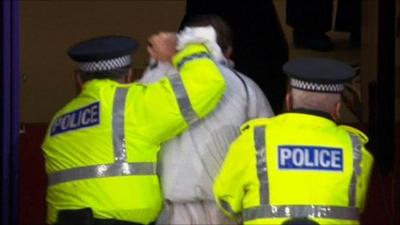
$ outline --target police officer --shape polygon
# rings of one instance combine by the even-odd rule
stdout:
[[[80,94],[57,112],[51,122],[42,147],[46,158],[46,169],[49,180],[47,198],[49,224],[68,224],[72,225],[101,224],[149,224],[156,220],[162,205],[162,199],[156,171],[157,154],[161,143],[183,131],[191,123],[203,117],[213,109],[223,94],[225,83],[214,61],[210,59],[209,51],[203,44],[188,41],[176,55],[176,35],[168,33],[161,33],[150,37],[149,42],[152,56],[161,60],[168,60],[174,53],[173,62],[179,74],[148,86],[141,84],[125,84],[126,78],[131,75],[131,54],[138,46],[132,38],[121,36],[105,36],[84,41],[73,46],[68,53],[71,58],[78,63],[79,71],[78,77],[83,86]]]
[[[338,61],[327,59],[308,58],[292,60],[285,64],[283,68],[290,79],[290,88],[286,97],[286,104],[289,112],[269,119],[263,118],[253,120],[242,126],[241,136],[232,144],[221,170],[214,184],[214,192],[218,203],[225,213],[232,218],[241,218],[245,224],[280,224],[291,218],[311,218],[319,224],[358,224],[360,215],[364,206],[369,177],[373,161],[373,157],[364,147],[368,139],[360,130],[347,126],[338,125],[334,122],[340,117],[341,97],[345,82],[351,79],[354,75],[354,71],[350,66]]]

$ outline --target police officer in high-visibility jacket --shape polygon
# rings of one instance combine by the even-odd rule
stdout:
[[[157,154],[161,143],[183,131],[191,123],[204,116],[215,108],[225,89],[225,82],[217,66],[211,58],[207,47],[200,42],[188,42],[176,53],[176,35],[171,33],[159,33],[149,38],[149,47],[153,57],[166,61],[173,56],[173,63],[179,72],[176,76],[162,79],[158,82],[150,85],[124,83],[131,74],[131,54],[136,47],[136,42],[131,38],[119,36],[108,36],[91,39],[74,45],[69,51],[70,58],[79,63],[78,81],[84,83],[81,93],[55,114],[50,125],[43,146],[46,162],[46,169],[49,180],[47,196],[49,224],[114,224],[149,224],[156,220],[162,206],[162,197],[156,171]]]
[[[214,182],[214,193],[220,207],[230,218],[242,219],[245,224],[280,224],[291,218],[309,218],[320,224],[358,224],[360,214],[364,207],[369,178],[373,161],[373,157],[364,147],[368,139],[360,130],[347,126],[338,125],[334,122],[339,118],[341,105],[341,93],[344,88],[344,83],[354,77],[354,70],[349,66],[336,60],[312,58],[291,60],[282,67],[290,79],[290,88],[286,97],[286,104],[289,112],[270,118],[252,120],[242,126],[240,137],[232,143],[219,175]]]

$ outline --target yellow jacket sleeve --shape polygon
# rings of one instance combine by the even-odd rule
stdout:
[[[373,160],[374,162],[373,156],[369,153],[365,147],[363,147],[362,150],[361,172],[360,178],[358,182],[358,186],[359,188],[357,193],[359,193],[358,199],[360,199],[360,203],[359,208],[362,213],[364,209],[367,196],[368,189],[370,177],[372,172],[373,164]]]
[[[142,124],[140,133],[148,135],[153,143],[161,143],[177,135],[187,128],[190,123],[204,117],[214,109],[223,95],[226,86],[225,81],[215,62],[209,56],[207,48],[201,44],[189,44],[173,58],[173,64],[177,67],[178,73],[175,77],[169,78],[165,77],[158,82],[148,85],[136,84],[136,93],[142,96],[135,98],[139,101],[132,100],[135,110],[131,113],[138,117],[138,123]]]
[[[173,59],[173,63],[177,68],[181,76],[182,81],[190,100],[191,105],[199,118],[203,118],[215,108],[223,95],[225,88],[225,81],[218,67],[214,61],[210,59],[210,56],[206,47],[200,44],[191,44],[182,51],[177,54]]]
[[[215,179],[213,188],[216,201],[218,205],[227,216],[232,219],[238,220],[242,211],[242,207],[246,192],[257,184],[253,183],[257,181],[256,172],[253,167],[256,163],[255,151],[252,147],[253,146],[253,141],[251,129],[248,129],[236,140],[232,143],[222,166],[219,174]]]

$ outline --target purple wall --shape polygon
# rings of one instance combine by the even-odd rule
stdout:
[[[2,49],[0,69],[1,69],[1,102],[0,106],[1,142],[1,147],[0,162],[1,172],[0,176],[1,180],[1,189],[0,202],[1,206],[0,223],[3,225],[17,224],[17,198],[19,190],[18,182],[19,178],[18,164],[19,158],[19,91],[19,73],[20,69],[19,62],[19,0],[2,0],[0,4],[1,6],[1,49]]]

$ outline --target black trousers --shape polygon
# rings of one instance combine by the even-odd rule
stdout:
[[[143,225],[143,224],[131,222],[122,221],[118,220],[110,219],[93,219],[93,221],[89,224],[92,225]],[[82,223],[79,223],[73,222],[71,223],[58,223],[53,225],[82,225]],[[155,222],[153,222],[148,225],[155,225]]]
[[[361,16],[362,4],[361,0],[339,0],[338,3],[338,8],[336,18],[335,26],[335,30],[339,31],[343,31],[350,32],[353,34],[360,34],[361,32]]]
[[[111,219],[94,219],[94,224],[92,225],[143,225],[143,224],[131,222],[122,221]],[[155,225],[155,222],[151,223],[148,225]]]
[[[287,0],[286,13],[286,23],[298,31],[312,33],[324,33],[332,29],[333,11],[333,0]],[[351,32],[360,32],[361,26],[361,0],[338,0],[338,7],[335,24],[335,30]]]
[[[101,219],[95,218],[93,217],[93,213],[91,208],[81,208],[83,209],[65,210],[60,210],[58,213],[57,223],[54,225],[142,225],[142,224],[134,222],[123,221],[114,219]],[[149,225],[153,225],[156,223],[154,222]]]

